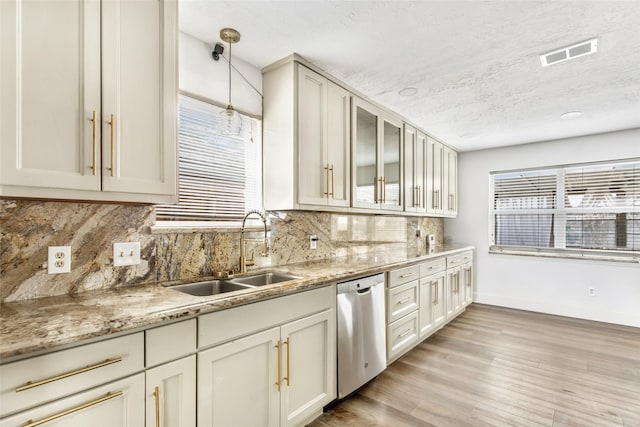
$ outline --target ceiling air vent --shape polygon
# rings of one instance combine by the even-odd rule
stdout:
[[[546,66],[576,58],[582,56],[595,53],[597,50],[597,38],[593,38],[593,39],[574,44],[569,46],[554,50],[550,52],[540,55],[540,59],[542,66]]]

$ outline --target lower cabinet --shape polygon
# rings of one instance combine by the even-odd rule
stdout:
[[[463,286],[464,290],[464,296],[462,304],[465,307],[469,305],[473,300],[473,264],[470,262],[461,266],[461,273],[463,278],[464,284]]]
[[[145,376],[143,372],[135,375],[95,388],[27,410],[15,415],[0,420],[0,427],[25,427],[42,425],[46,423],[46,426],[83,427],[138,427],[144,425],[145,417],[143,400],[145,385]]]
[[[461,282],[460,278],[461,272],[461,267],[456,267],[447,270],[446,279],[446,314],[447,318],[451,318],[458,314],[464,308],[462,304],[464,297],[464,286],[461,287]]]
[[[196,356],[193,355],[149,369],[146,373],[146,427],[194,427],[196,423]]]
[[[445,273],[442,272],[420,279],[420,308],[419,312],[420,328],[419,338],[425,338],[442,325],[444,324],[446,318],[445,305]]]
[[[245,426],[249,427],[268,426],[294,426],[301,425],[319,412],[335,395],[335,311],[331,309],[202,351],[198,355],[198,426]]]

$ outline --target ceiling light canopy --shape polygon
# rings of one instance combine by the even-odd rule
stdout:
[[[595,53],[597,50],[597,37],[589,40],[577,43],[545,53],[540,56],[540,60],[543,67],[545,67],[557,63],[562,62],[579,57]]]
[[[416,95],[418,93],[418,89],[414,87],[406,87],[402,89],[397,93],[401,96],[405,96],[407,97]]]
[[[579,117],[583,114],[582,113],[581,111],[572,111],[564,113],[560,117],[563,119],[570,119]]]

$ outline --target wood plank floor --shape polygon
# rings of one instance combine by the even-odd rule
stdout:
[[[373,381],[314,421],[311,427],[342,426],[607,426],[640,427],[640,329],[484,305],[473,304],[456,319],[394,363]]]

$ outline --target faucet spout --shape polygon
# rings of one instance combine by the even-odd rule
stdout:
[[[247,218],[251,215],[254,214],[259,216],[263,222],[264,228],[264,233],[263,248],[262,257],[267,257],[269,249],[268,245],[267,222],[266,215],[258,210],[252,210],[247,213],[243,219],[242,223],[240,241],[240,249],[241,251],[239,267],[240,273],[246,273],[246,265],[253,265],[253,261],[249,264],[246,258],[246,242],[250,240],[245,238],[245,226]]]

